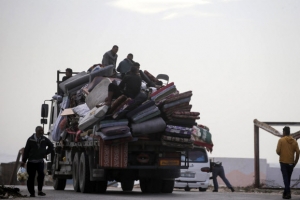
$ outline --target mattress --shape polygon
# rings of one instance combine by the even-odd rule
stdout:
[[[60,136],[62,132],[62,130],[60,130],[59,126],[64,117],[60,114],[64,111],[63,110],[69,107],[70,100],[69,99],[66,95],[64,98],[63,96],[63,100],[61,104],[60,103],[61,109],[57,119],[56,120],[54,124],[53,129],[51,132],[52,140],[58,142],[60,140]]]
[[[119,120],[105,120],[99,121],[101,122],[97,124],[96,127],[96,131],[100,130],[100,129],[109,127],[118,126],[127,126],[128,124],[128,120],[126,119],[121,119]]]
[[[67,90],[70,90],[83,84],[85,84],[92,81],[96,76],[109,76],[113,75],[113,73],[114,65],[110,65],[90,73],[89,74],[85,72],[84,71],[71,77],[65,81],[59,84],[59,86],[63,91],[65,94]]]
[[[128,126],[116,126],[112,127],[109,127],[101,129],[101,131],[104,135],[109,136],[122,135],[128,133],[130,130]]]
[[[95,107],[97,105],[105,101],[105,99],[108,95],[108,86],[111,82],[112,81],[108,78],[104,78],[101,82],[97,84],[94,88],[88,95],[86,98],[86,102],[87,106],[91,109]]]
[[[142,104],[135,109],[129,112],[128,112],[126,116],[130,118],[131,118],[135,115],[143,110],[144,110],[150,107],[155,105],[155,102],[151,100],[147,101]]]
[[[86,103],[84,104],[82,104],[77,106],[73,108],[72,109],[74,113],[81,117],[83,117],[87,114],[88,114],[90,110]]]
[[[161,117],[157,117],[147,121],[145,121],[141,123],[132,123],[131,125],[132,135],[137,136],[147,134],[156,133],[164,131],[165,127],[166,127],[166,123],[165,122]]]
[[[198,126],[193,126],[193,130],[192,134],[195,139],[199,139],[205,141],[203,142],[209,143],[211,144],[212,142],[211,137],[211,133],[206,129],[202,128]]]
[[[96,135],[99,135],[104,141],[109,140],[117,139],[120,138],[131,137],[131,132],[128,131],[125,133],[120,134],[116,135],[109,135],[109,136],[100,131],[101,132],[96,132]]]
[[[165,109],[178,105],[183,103],[190,102],[191,98],[189,97],[187,98],[181,99],[165,104],[164,104],[163,108]]]
[[[104,118],[105,115],[108,109],[108,106],[104,105],[98,108],[94,108],[83,118],[79,120],[79,123],[78,128],[81,130],[85,130],[94,125],[99,121]]]
[[[134,121],[136,123],[140,123],[151,119],[160,115],[162,113],[158,110],[157,109],[154,113],[152,110],[152,113],[150,113],[147,115],[139,119]]]

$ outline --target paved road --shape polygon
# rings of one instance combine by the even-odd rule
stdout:
[[[75,200],[100,200],[132,200],[136,199],[151,200],[155,199],[174,200],[195,200],[199,199],[208,200],[281,200],[282,198],[280,194],[273,194],[275,193],[267,194],[244,193],[240,192],[224,192],[214,193],[210,191],[204,192],[200,192],[196,190],[193,190],[189,192],[185,192],[184,190],[176,190],[171,194],[145,194],[141,193],[140,189],[136,188],[131,192],[124,192],[119,188],[115,188],[113,187],[109,188],[105,194],[90,194],[76,193],[71,186],[67,186],[65,191],[56,191],[50,186],[44,187],[44,191],[47,195],[44,197],[37,197],[34,199],[62,199],[66,200],[70,199]],[[22,195],[28,194],[27,190],[25,186],[19,186]],[[300,200],[300,195],[296,195],[291,198]],[[27,198],[17,198],[20,199],[29,199]]]

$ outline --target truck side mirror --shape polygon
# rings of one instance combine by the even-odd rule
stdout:
[[[47,124],[47,119],[41,119],[41,124]]]
[[[43,118],[47,118],[48,116],[49,105],[47,104],[42,104],[41,111],[41,117]]]

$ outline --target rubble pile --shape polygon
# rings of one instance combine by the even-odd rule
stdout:
[[[24,195],[20,194],[20,190],[19,188],[11,187],[6,187],[2,185],[0,187],[0,199],[11,199],[17,197],[25,197],[28,195]]]

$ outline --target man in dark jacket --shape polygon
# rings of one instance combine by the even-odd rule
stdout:
[[[53,145],[51,141],[43,135],[44,133],[43,127],[39,126],[35,128],[35,133],[30,137],[28,139],[24,150],[24,154],[23,154],[21,166],[24,167],[27,160],[28,160],[27,165],[27,170],[29,177],[27,181],[27,187],[30,194],[30,197],[35,197],[34,182],[36,171],[38,174],[37,180],[38,182],[38,195],[40,196],[44,196],[46,195],[42,190],[44,179],[45,174],[44,173],[44,158],[46,158],[47,154],[51,153],[53,150]]]
[[[134,63],[133,58],[133,54],[129,53],[125,59],[119,63],[117,70],[117,71],[121,73],[122,77],[123,78],[126,74],[126,73],[130,72],[131,68],[132,67]]]
[[[119,85],[113,84],[115,83],[110,83],[108,87],[108,96],[105,100],[105,104],[108,105],[110,105],[113,98],[116,98],[122,95],[123,94],[128,97],[133,99],[134,98],[138,95],[141,89],[141,84],[142,80],[138,73],[138,67],[140,66],[139,63],[134,63],[133,67],[131,69],[130,73],[123,78]]]

